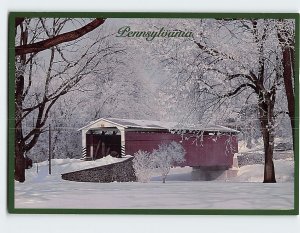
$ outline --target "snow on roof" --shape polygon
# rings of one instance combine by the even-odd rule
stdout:
[[[100,121],[105,121],[123,128],[128,129],[130,128],[143,129],[168,130],[194,130],[198,131],[215,132],[224,132],[239,133],[239,131],[226,127],[218,125],[212,125],[190,124],[186,124],[175,122],[156,121],[148,120],[125,119],[115,118],[101,118],[99,119],[91,122],[87,125],[79,129],[80,130],[88,128],[92,128],[93,124],[94,124]]]

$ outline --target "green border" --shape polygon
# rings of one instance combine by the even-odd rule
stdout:
[[[15,208],[14,203],[14,114],[15,110],[14,101],[14,78],[15,68],[14,63],[15,59],[14,42],[14,21],[15,17],[48,17],[93,18],[97,17],[116,18],[256,18],[295,19],[295,25],[296,31],[295,36],[296,46],[295,50],[296,56],[295,95],[295,107],[296,141],[299,142],[299,54],[299,23],[300,15],[297,13],[172,13],[154,12],[152,13],[134,12],[57,12],[9,12],[8,40],[8,127],[8,160],[7,207],[8,213],[21,214],[129,214],[158,215],[299,215],[299,143],[295,144],[295,169],[294,192],[294,209],[288,210],[271,210],[249,209],[27,209]]]

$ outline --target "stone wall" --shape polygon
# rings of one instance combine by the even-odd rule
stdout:
[[[96,167],[68,173],[62,174],[62,179],[71,181],[84,182],[96,182],[107,183],[116,181],[117,182],[125,182],[136,181],[136,178],[135,173],[133,167],[133,161],[132,163],[133,158],[130,158],[124,161],[112,164]]]

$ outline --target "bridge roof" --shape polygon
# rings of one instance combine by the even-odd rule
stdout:
[[[118,128],[131,129],[135,129],[156,130],[184,130],[195,131],[216,132],[239,133],[237,130],[223,126],[219,125],[205,124],[190,124],[174,122],[159,121],[147,120],[127,119],[115,118],[101,118],[91,122],[85,126],[79,129],[80,130],[89,129],[93,129],[93,126],[99,126],[99,123],[106,122]]]

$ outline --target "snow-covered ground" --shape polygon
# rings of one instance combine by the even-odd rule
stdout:
[[[33,168],[26,171],[26,183],[30,183],[52,181],[61,181],[61,174],[81,170],[101,166],[110,164],[123,161],[131,157],[130,155],[125,156],[121,158],[115,158],[109,155],[104,158],[93,161],[85,161],[78,159],[53,159],[51,162],[51,171],[52,175],[49,175],[48,160],[37,164],[33,164]]]
[[[239,168],[238,176],[232,179],[231,181],[234,182],[262,182],[263,178],[264,165],[262,164],[256,164],[254,165],[250,165]],[[287,159],[285,160],[274,160],[275,171],[276,175],[276,180],[278,183],[289,182],[293,182],[294,180],[294,161],[291,159]]]
[[[62,160],[53,160],[52,175],[48,175],[48,164],[45,162],[39,164],[39,173],[36,172],[36,165],[31,169],[27,171],[25,183],[15,183],[15,208],[95,208],[99,209],[104,208],[144,208],[211,209],[293,209],[293,204],[294,192],[293,173],[294,165],[293,160],[275,160],[276,178],[279,183],[271,184],[265,184],[261,183],[263,179],[263,165],[251,165],[241,167],[238,173],[238,176],[226,182],[216,181],[193,181],[191,175],[192,168],[188,167],[180,168],[173,168],[167,178],[167,183],[163,184],[160,177],[154,177],[150,183],[139,183],[135,182],[121,183],[86,183],[74,182],[62,180],[60,174],[67,172],[111,163],[121,161],[119,159],[109,157],[96,161],[83,161],[66,159]]]

